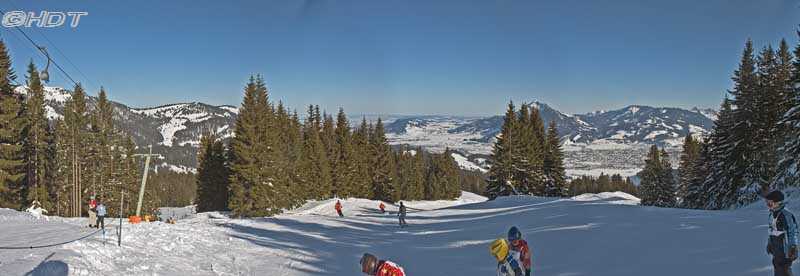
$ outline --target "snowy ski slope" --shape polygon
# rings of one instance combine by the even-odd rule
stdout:
[[[403,265],[408,275],[494,275],[495,264],[486,247],[494,238],[504,237],[511,224],[522,230],[532,249],[535,275],[771,275],[770,258],[764,253],[767,215],[760,203],[734,211],[704,211],[656,208],[637,206],[638,199],[623,193],[586,194],[570,199],[511,197],[490,201],[474,194],[464,193],[455,201],[407,202],[409,228],[398,228],[395,213],[398,207],[388,204],[389,214],[379,214],[376,201],[361,199],[343,199],[345,218],[338,218],[333,208],[334,200],[310,202],[302,207],[272,218],[232,219],[220,213],[202,213],[174,224],[150,223],[124,226],[123,247],[117,247],[111,231],[106,234],[107,243],[99,236],[53,248],[17,250],[0,250],[0,275],[24,275],[29,272],[58,271],[68,270],[70,275],[359,275],[358,258],[366,251]],[[92,230],[80,227],[81,220],[51,217],[47,220],[33,218],[25,213],[2,209],[0,213],[0,246],[41,244],[79,237]]]

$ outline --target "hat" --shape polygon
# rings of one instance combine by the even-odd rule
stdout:
[[[784,195],[780,190],[777,190],[770,192],[766,197],[767,200],[775,201],[776,202],[780,202],[784,200]]]

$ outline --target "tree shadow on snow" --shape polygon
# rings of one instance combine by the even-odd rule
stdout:
[[[56,253],[51,253],[48,257],[43,260],[39,265],[32,270],[25,274],[25,276],[63,276],[69,274],[69,266],[65,263],[59,260],[48,260]]]

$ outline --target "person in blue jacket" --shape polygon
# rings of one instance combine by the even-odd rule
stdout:
[[[766,250],[768,254],[772,255],[772,260],[775,276],[792,276],[791,267],[793,261],[797,259],[798,230],[797,223],[793,214],[785,208],[784,195],[781,191],[776,191],[769,193],[766,197],[767,206],[769,209],[769,236]]]
[[[106,208],[104,204],[98,200],[98,204],[96,208],[97,212],[97,221],[96,225],[100,228],[104,230],[104,219],[107,213],[106,212]]]

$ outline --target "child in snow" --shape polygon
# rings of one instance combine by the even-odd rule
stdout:
[[[26,211],[32,214],[35,218],[40,219],[43,215],[43,213],[47,213],[48,211],[42,208],[41,204],[38,200],[34,200],[31,205]]]
[[[774,269],[774,275],[779,276],[788,276],[792,275],[791,268],[792,262],[798,258],[797,245],[798,227],[794,216],[790,211],[785,208],[784,196],[781,191],[773,191],[766,196],[767,207],[770,209],[769,220],[769,236],[766,250],[768,254],[772,255],[772,261]]]
[[[92,228],[96,228],[97,226],[96,221],[97,223],[96,210],[97,203],[94,195],[91,195],[90,198],[88,205],[89,223],[89,227]]]
[[[516,258],[514,254],[511,254],[507,241],[504,239],[496,239],[490,246],[490,250],[491,254],[495,257],[498,263],[497,276],[520,276],[524,275],[519,259]]]
[[[526,276],[530,276],[531,270],[531,254],[526,240],[522,239],[522,234],[516,226],[513,226],[508,233],[508,240],[510,243],[510,250],[512,254],[516,254],[521,262]]]
[[[405,219],[407,210],[403,202],[400,202],[399,212],[398,213],[399,219],[399,223],[401,227],[403,227],[407,226],[406,220]]]
[[[379,205],[379,210],[380,208],[381,213],[385,213],[385,206],[383,202],[382,201]]]
[[[378,260],[376,256],[366,253],[361,257],[360,263],[362,268],[362,272],[368,275],[373,276],[405,276],[403,268],[396,264],[390,261],[386,260]]]
[[[101,202],[99,202],[96,207],[97,211],[97,221],[96,226],[104,230],[104,218],[106,215],[106,209],[105,205]]]
[[[342,205],[338,199],[335,205],[335,209],[340,217],[342,217],[344,216],[342,212]]]

